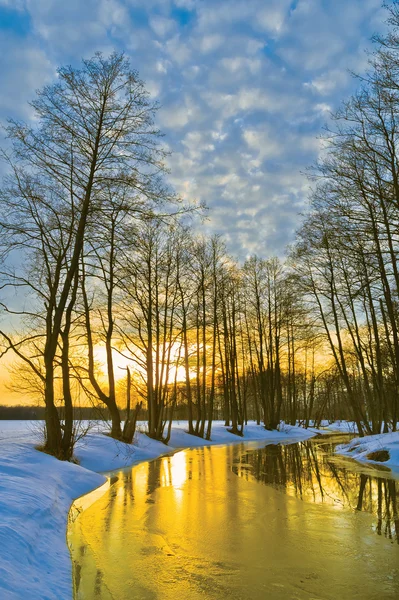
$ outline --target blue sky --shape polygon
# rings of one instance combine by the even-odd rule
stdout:
[[[90,57],[98,49],[108,54],[115,49],[126,52],[153,96],[162,106],[156,121],[165,135],[164,142],[173,153],[169,161],[171,183],[181,195],[203,201],[209,206],[209,218],[205,225],[209,231],[223,234],[232,253],[241,258],[255,252],[261,255],[282,255],[300,222],[299,213],[305,211],[308,183],[302,171],[316,160],[323,147],[318,137],[330,113],[357,85],[347,70],[363,73],[367,65],[365,50],[371,48],[370,38],[374,32],[383,32],[386,15],[380,0],[0,0],[0,121],[10,117],[29,120],[32,113],[27,103],[39,87],[54,80],[56,67],[68,63],[77,64],[82,57]]]

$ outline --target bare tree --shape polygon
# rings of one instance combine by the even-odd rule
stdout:
[[[113,54],[107,59],[98,53],[93,59],[84,61],[81,69],[66,67],[59,69],[57,83],[42,89],[32,103],[37,125],[31,127],[11,120],[7,131],[14,147],[9,159],[10,173],[0,195],[2,212],[1,229],[1,248],[3,259],[9,258],[13,250],[18,250],[21,261],[25,267],[25,255],[34,255],[34,268],[17,272],[3,269],[3,284],[26,288],[37,300],[41,324],[42,346],[36,350],[41,355],[42,368],[38,373],[30,355],[24,354],[21,336],[15,342],[6,331],[2,331],[5,348],[14,350],[43,381],[46,410],[46,450],[64,459],[70,456],[69,427],[62,429],[54,397],[54,382],[57,354],[63,330],[68,330],[68,310],[73,311],[77,281],[85,239],[91,225],[95,225],[97,212],[108,192],[109,186],[117,184],[125,189],[128,197],[130,191],[147,197],[160,192],[159,176],[163,169],[162,160],[164,155],[157,145],[159,133],[153,126],[153,118],[156,107],[149,99],[144,86],[123,55]]]

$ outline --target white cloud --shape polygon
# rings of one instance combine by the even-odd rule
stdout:
[[[240,73],[246,74],[249,72],[254,75],[260,71],[262,66],[262,62],[259,58],[255,59],[252,59],[244,57],[234,56],[236,57],[224,57],[220,62],[222,67],[235,74]]]
[[[146,88],[149,93],[153,97],[159,96],[162,87],[159,81],[155,80],[148,80],[147,78],[146,84]]]
[[[258,27],[267,31],[277,33],[280,31],[288,14],[287,12],[291,3],[290,0],[278,0],[280,1],[268,2],[261,10],[257,11],[256,18],[256,23]]]
[[[324,103],[319,103],[314,106],[314,108],[315,110],[322,113],[328,113],[332,112],[332,108],[331,105]]]
[[[163,38],[171,34],[175,30],[176,26],[176,22],[172,19],[167,18],[157,15],[150,18],[149,22],[152,29],[158,36]]]
[[[265,42],[258,40],[254,38],[251,38],[247,40],[246,50],[248,55],[254,55],[258,53],[259,51],[265,47]]]
[[[161,74],[166,74],[168,71],[169,66],[171,65],[170,61],[164,60],[166,59],[160,59],[162,60],[158,60],[155,65],[156,71]]]
[[[207,139],[208,135],[206,133],[198,131],[189,131],[181,142],[186,147],[189,152],[189,156],[194,160],[200,160],[203,156],[205,154],[209,155],[211,153],[215,150],[215,145]]]
[[[328,71],[315,78],[311,81],[304,84],[312,89],[317,93],[324,96],[329,95],[334,92],[335,88],[343,88],[347,83],[349,76],[349,72],[336,69],[332,69]]]
[[[206,35],[201,38],[199,42],[199,47],[201,52],[206,54],[212,52],[222,45],[224,37],[218,34],[213,34],[211,35]]]
[[[190,96],[186,95],[183,100],[183,102],[176,102],[173,106],[167,107],[162,107],[159,113],[159,121],[164,128],[171,129],[175,128],[180,129],[184,127],[189,123],[191,123],[193,127],[197,125],[198,121],[201,117],[201,111],[197,105]]]
[[[174,0],[174,3],[177,7],[182,8],[189,10],[191,10],[195,8],[198,2],[198,0]]]
[[[165,45],[165,50],[168,54],[171,60],[181,66],[187,63],[190,59],[192,55],[192,51],[191,50],[187,43],[183,42],[179,34],[177,34],[172,38],[168,39]]]
[[[52,81],[56,75],[56,70],[41,48],[30,42],[16,45],[16,40],[11,36],[3,36],[0,40],[0,55],[11,57],[2,73],[2,88],[0,98],[0,114],[3,119],[10,117],[26,120],[32,118],[33,112],[28,102],[32,100],[35,94],[35,90]]]
[[[283,150],[283,146],[276,140],[272,138],[270,132],[256,129],[244,130],[242,135],[244,140],[249,148],[256,153],[260,160],[262,160],[280,155]]]
[[[258,88],[247,89],[243,87],[234,94],[228,94],[209,92],[204,92],[204,97],[210,106],[214,108],[221,109],[225,118],[229,118],[236,115],[242,111],[267,110],[277,108],[273,101],[270,98],[265,90]]]
[[[129,13],[126,6],[117,0],[102,0],[98,3],[99,11],[99,20],[104,24],[108,26],[115,26],[124,28],[129,25],[130,21]]]
[[[82,56],[90,56],[96,51],[125,50],[147,85],[147,89],[162,105],[155,122],[166,134],[164,140],[174,153],[167,161],[172,171],[170,180],[180,192],[209,203],[209,230],[227,234],[232,251],[243,255],[251,251],[281,253],[286,242],[291,240],[306,198],[308,182],[301,172],[323,152],[323,145],[316,137],[330,113],[355,86],[346,69],[363,70],[368,66],[363,50],[370,35],[381,27],[384,17],[378,0],[299,0],[293,9],[291,0],[98,0],[24,0],[0,0],[1,6],[20,11],[29,33],[3,34],[0,40],[0,52],[7,58],[2,69],[1,119],[9,115],[28,119],[32,112],[25,101],[33,97],[35,89],[54,79],[56,64],[78,64]],[[183,26],[179,21],[179,11],[186,22]]]

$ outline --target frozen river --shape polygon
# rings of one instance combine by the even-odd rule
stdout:
[[[399,482],[386,470],[364,466],[333,455],[334,444],[348,440],[345,436],[326,436],[285,446],[254,443],[186,450],[114,474],[113,486],[70,524],[68,536],[73,562],[75,599],[151,600],[358,600],[399,599]]]

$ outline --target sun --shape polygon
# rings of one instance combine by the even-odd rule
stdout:
[[[128,366],[132,369],[133,362],[125,357],[115,350],[112,350],[112,356],[114,367],[114,374],[116,381],[120,380],[126,377],[126,370]],[[96,345],[94,349],[94,358],[96,362],[104,373],[108,372],[107,371],[107,361],[106,348],[101,345]],[[136,371],[136,366],[134,366],[134,367]]]
[[[128,366],[132,372],[140,373],[145,379],[145,370],[133,360],[133,356],[130,358],[124,356],[114,349],[113,348],[112,353],[115,381],[123,380],[126,376],[126,370]],[[179,345],[175,343],[171,353],[171,364],[167,375],[168,383],[172,383],[175,381],[175,377],[180,382],[185,380],[186,374],[184,366],[173,364],[178,361],[179,353]],[[97,344],[94,349],[94,358],[97,364],[104,373],[105,375],[107,371],[107,359],[105,346]]]

